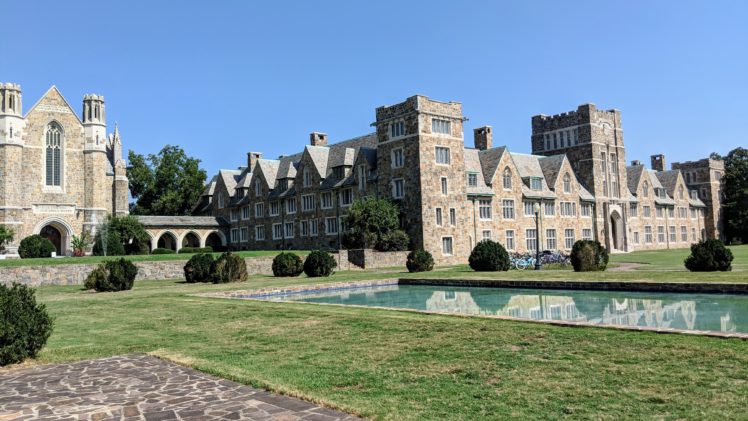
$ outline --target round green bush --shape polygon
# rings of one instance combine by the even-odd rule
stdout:
[[[571,253],[571,262],[575,272],[596,271],[604,271],[607,267],[609,256],[607,250],[598,241],[592,240],[578,240],[573,246]]]
[[[44,304],[37,304],[35,298],[35,290],[24,285],[14,284],[10,287],[0,284],[0,366],[21,362],[27,358],[34,358],[45,344],[53,329],[53,320],[48,314]]]
[[[303,269],[304,273],[309,277],[326,277],[331,275],[335,267],[337,267],[337,263],[332,255],[322,250],[315,250],[309,254],[304,262]]]
[[[152,256],[153,255],[157,255],[172,254],[176,254],[176,251],[172,250],[173,249],[161,248],[156,248],[151,251]]]
[[[407,250],[410,242],[409,236],[402,230],[397,229],[386,233],[381,234],[375,248],[379,251],[403,251]]]
[[[304,264],[301,258],[294,253],[284,252],[277,255],[273,260],[272,267],[273,275],[276,277],[293,277],[298,276],[304,271]]]
[[[406,266],[409,272],[422,272],[429,271],[433,270],[434,265],[434,261],[432,255],[428,251],[422,250],[413,250],[408,254],[406,262]]]
[[[733,260],[733,253],[726,247],[722,241],[715,239],[708,239],[691,245],[691,254],[684,262],[686,268],[690,271],[695,272],[718,271],[731,271],[731,264]]]
[[[130,261],[121,257],[120,259],[112,260],[102,263],[89,274],[83,285],[88,289],[93,289],[99,292],[114,292],[132,289],[138,270],[136,266]]]
[[[469,257],[469,266],[475,271],[508,271],[510,267],[510,258],[505,248],[500,243],[487,239],[476,244]]]
[[[211,266],[211,275],[213,283],[243,282],[247,280],[248,275],[245,260],[239,256],[230,252],[224,252],[219,258],[215,260]]]
[[[37,234],[34,234],[23,239],[20,243],[18,250],[19,256],[22,258],[40,258],[51,257],[51,253],[56,251],[56,248],[50,240]]]
[[[201,282],[211,282],[211,267],[214,261],[213,255],[208,253],[200,253],[192,256],[184,266],[184,271],[186,282],[190,283]]]

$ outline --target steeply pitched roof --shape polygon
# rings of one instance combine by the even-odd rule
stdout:
[[[319,175],[324,178],[326,176],[326,172],[329,155],[329,149],[330,148],[326,147],[307,145],[305,148],[305,153],[308,154],[316,169]]]
[[[277,177],[280,161],[277,160],[259,159],[257,163],[268,184],[271,189],[274,187],[276,178]]]
[[[502,156],[508,149],[504,146],[485,150],[478,151],[483,176],[484,176],[485,183],[490,184],[493,180]]]
[[[219,176],[223,181],[228,191],[230,196],[233,196],[237,183],[241,176],[241,170],[234,170],[220,169],[219,172]]]
[[[548,185],[551,186],[555,186],[556,182],[562,166],[566,158],[566,155],[561,155],[545,156],[539,158],[539,163],[544,176]]]
[[[643,165],[635,165],[626,167],[627,172],[627,176],[628,188],[631,193],[635,195],[638,189],[639,184],[642,176],[644,174],[645,168]]]
[[[674,197],[675,192],[675,188],[677,184],[678,177],[680,174],[680,170],[672,170],[668,171],[662,171],[656,173],[657,177],[670,196]]]
[[[292,178],[296,178],[296,169],[299,161],[301,157],[301,154],[295,154],[295,155],[280,157],[277,175],[277,179]]]
[[[467,186],[466,189],[468,195],[493,195],[492,189],[486,185],[485,179],[482,171],[482,167],[480,157],[480,150],[469,148],[465,148],[464,153],[465,169],[467,173],[477,173],[482,175],[476,177],[477,186],[471,186],[468,184],[468,180],[465,181]]]

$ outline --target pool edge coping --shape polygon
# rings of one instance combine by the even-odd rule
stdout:
[[[282,287],[268,287],[252,289],[191,294],[190,295],[207,298],[236,299],[270,303],[311,305],[407,312],[431,315],[440,315],[505,320],[544,324],[565,327],[588,327],[628,331],[651,332],[661,334],[678,334],[748,341],[748,333],[728,333],[716,331],[709,331],[640,326],[601,325],[588,322],[581,322],[545,319],[531,319],[508,316],[483,314],[466,314],[435,310],[424,310],[379,306],[368,306],[352,304],[318,303],[299,301],[271,301],[266,298],[279,295],[300,294],[305,292],[341,290],[380,286],[401,285],[472,286],[507,288],[547,289],[570,290],[598,290],[644,292],[687,293],[709,293],[740,294],[740,292],[720,291],[706,292],[695,289],[672,290],[662,289],[627,289],[617,285],[618,288],[593,288],[606,282],[567,281],[528,281],[469,279],[415,279],[390,278],[368,281],[340,282]],[[636,284],[680,286],[693,284],[687,283],[668,283],[632,282]],[[698,285],[745,285],[744,293],[748,294],[748,284],[694,284]],[[586,284],[587,288],[579,287],[578,284]],[[628,282],[613,282],[617,284],[628,284]]]

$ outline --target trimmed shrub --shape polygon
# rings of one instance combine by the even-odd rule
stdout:
[[[114,292],[132,289],[138,270],[136,266],[130,261],[121,257],[120,259],[112,260],[102,263],[90,273],[84,283],[84,286],[88,289],[94,289],[98,292]]]
[[[476,244],[469,257],[469,266],[475,271],[508,271],[510,267],[510,261],[509,256],[506,250],[500,243],[487,239]]]
[[[407,250],[410,242],[409,236],[402,230],[397,229],[386,233],[381,234],[375,248],[379,251],[403,251]]]
[[[684,262],[686,268],[690,271],[695,272],[718,271],[731,271],[731,264],[733,257],[732,251],[725,247],[724,243],[717,239],[708,239],[691,245],[691,254]]]
[[[10,287],[0,284],[0,366],[21,362],[27,358],[34,358],[45,344],[53,329],[53,319],[48,315],[45,304],[37,304],[35,298],[35,289],[19,284],[14,284]]]
[[[172,250],[173,249],[161,248],[156,248],[151,251],[152,256],[153,255],[157,255],[172,254],[176,254],[176,251]]]
[[[120,256],[125,254],[125,249],[118,232],[114,231],[109,231],[106,236],[106,251],[104,248],[104,243],[101,232],[98,232],[95,237],[94,247],[93,245],[92,253],[97,256]]]
[[[247,270],[245,260],[239,256],[230,252],[224,252],[219,258],[215,260],[211,266],[211,277],[213,283],[243,282],[247,280]]]
[[[594,271],[604,271],[607,266],[609,258],[607,250],[598,241],[592,240],[580,240],[574,243],[571,253],[571,262],[575,272]]]
[[[56,248],[50,240],[37,234],[34,234],[23,239],[20,243],[18,250],[19,256],[22,258],[40,258],[51,257],[51,253],[56,251]]]
[[[213,252],[213,248],[208,246],[209,247],[183,247],[177,252],[180,254],[204,253],[211,253]]]
[[[272,267],[273,275],[276,277],[293,277],[298,276],[304,271],[304,264],[301,258],[294,253],[284,252],[277,255],[273,260]]]
[[[406,266],[409,272],[422,272],[429,271],[433,270],[434,265],[434,261],[432,255],[428,251],[422,250],[413,250],[408,254],[406,262]]]
[[[184,271],[186,282],[190,283],[201,282],[211,282],[211,268],[214,261],[213,255],[208,253],[199,253],[201,254],[196,254],[190,258],[184,267]]]
[[[331,254],[325,251],[319,250],[314,250],[309,254],[304,262],[303,269],[304,273],[309,277],[326,277],[331,275],[337,266],[337,263]]]

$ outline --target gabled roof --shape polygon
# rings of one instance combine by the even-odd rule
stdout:
[[[211,179],[207,184],[201,195],[202,196],[211,196],[214,194],[217,181],[217,175],[216,175],[211,178]]]
[[[630,192],[634,195],[636,195],[641,179],[644,173],[645,169],[644,165],[634,165],[626,167],[627,175],[628,188]]]
[[[465,169],[467,173],[482,173],[482,167],[480,157],[480,150],[469,148],[465,148],[464,153]],[[493,190],[486,185],[485,179],[482,175],[476,178],[477,180],[477,186],[471,186],[468,184],[468,180],[465,181],[467,186],[466,191],[468,195],[493,195]]]
[[[82,123],[80,116],[77,114],[70,104],[55,85],[50,87],[24,115],[24,119],[53,91],[57,93],[62,99],[66,106],[70,109],[71,113],[75,116],[79,123],[83,124]]]
[[[486,184],[491,184],[495,176],[497,169],[503,155],[508,149],[504,146],[485,150],[478,151],[483,176]]]
[[[326,176],[326,172],[329,155],[329,148],[327,147],[307,145],[305,148],[305,153],[309,156],[315,167],[320,177],[324,178]]]
[[[223,169],[219,171],[219,176],[222,180],[228,191],[230,196],[233,196],[237,183],[241,176],[241,170],[229,170]]]
[[[548,185],[551,186],[555,186],[558,176],[561,170],[563,164],[566,159],[566,154],[561,155],[545,156],[541,156],[539,159],[539,163],[544,176]]]
[[[541,178],[541,190],[533,190],[523,183],[522,187],[523,195],[528,198],[545,198],[550,199],[558,197],[549,188],[542,169],[540,165],[540,157],[536,155],[532,155],[515,153],[509,153],[523,181],[528,178]]]
[[[671,197],[675,197],[675,188],[677,184],[677,181],[680,174],[680,170],[671,170],[669,171],[665,171],[657,172],[656,174],[659,180],[668,193]]]
[[[276,177],[277,177],[280,161],[276,160],[260,159],[257,162],[257,166],[259,166],[260,170],[264,176],[270,189],[274,188]]]
[[[296,178],[296,169],[299,161],[301,157],[301,154],[294,154],[296,155],[286,156],[280,158],[279,163],[276,179],[292,178]]]

